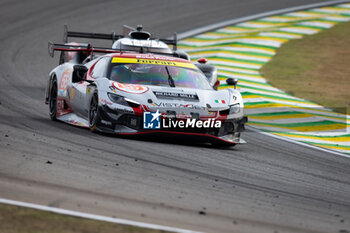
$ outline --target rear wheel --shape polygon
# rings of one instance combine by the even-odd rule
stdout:
[[[97,93],[95,93],[92,98],[90,103],[89,114],[88,112],[89,120],[89,127],[91,131],[96,132],[97,126],[97,124],[99,124],[101,119],[100,118],[99,114],[98,101],[98,97]]]
[[[49,103],[50,117],[52,120],[56,120],[57,110],[57,82],[56,77],[54,77],[51,84],[50,94],[49,99]]]

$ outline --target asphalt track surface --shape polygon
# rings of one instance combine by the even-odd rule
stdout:
[[[243,138],[249,143],[230,149],[216,149],[204,144],[178,142],[173,139],[161,139],[149,141],[121,138],[92,133],[88,130],[49,120],[48,109],[43,100],[48,73],[58,62],[58,58],[51,59],[46,51],[48,40],[62,42],[63,23],[68,23],[70,28],[75,30],[103,32],[118,31],[123,24],[134,25],[142,23],[149,30],[160,36],[171,36],[172,32],[181,32],[221,21],[277,9],[316,2],[301,0],[286,1],[268,0],[224,1],[200,0],[186,1],[48,1],[44,0],[24,1],[1,0],[0,5],[0,81],[0,197],[91,213],[207,232],[337,232],[344,233],[350,231],[350,159],[247,131]]]

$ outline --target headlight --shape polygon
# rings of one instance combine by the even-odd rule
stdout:
[[[136,107],[136,108],[140,106],[140,102],[139,104],[138,102],[124,97],[116,94],[111,93],[107,93],[108,96],[111,101],[115,103],[130,107]]]
[[[240,108],[241,108],[239,103],[233,105],[232,106],[231,104],[229,114],[235,114],[240,112]]]
[[[126,101],[124,97],[116,94],[111,93],[107,93],[108,96],[111,101],[115,103],[127,106],[129,106],[128,102]]]

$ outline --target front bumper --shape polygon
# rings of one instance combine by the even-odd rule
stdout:
[[[122,111],[116,111],[111,109],[107,106],[101,105],[103,106],[99,106],[99,112],[101,120],[97,127],[98,131],[108,133],[123,135],[132,135],[155,134],[167,134],[180,135],[195,136],[201,138],[205,138],[210,141],[213,140],[219,140],[235,144],[243,142],[240,138],[240,133],[245,130],[245,124],[249,119],[246,117],[235,119],[228,119],[222,122],[221,128],[172,128],[152,130],[143,128],[143,116],[138,116],[130,112]]]

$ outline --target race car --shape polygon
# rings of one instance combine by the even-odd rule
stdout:
[[[244,117],[242,95],[235,89],[237,80],[231,78],[226,80],[227,86],[231,84],[232,88],[216,90],[220,83],[217,77],[217,69],[213,66],[206,64],[207,60],[203,58],[196,64],[190,62],[189,55],[176,49],[176,36],[171,40],[153,39],[150,33],[142,31],[142,26],[130,31],[127,35],[103,34],[79,32],[69,32],[65,26],[65,44],[56,44],[49,42],[49,52],[52,57],[55,51],[61,51],[60,64],[50,72],[46,93],[45,103],[49,105],[50,116],[52,120],[59,120],[74,125],[89,128],[94,132],[101,132],[122,135],[153,134],[176,134],[199,138],[220,146],[233,146],[244,141],[239,137],[248,118]],[[113,39],[113,44],[111,48],[94,47],[89,44],[85,44],[67,41],[67,37],[80,37],[98,39]],[[174,45],[172,50],[168,45]]]

